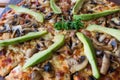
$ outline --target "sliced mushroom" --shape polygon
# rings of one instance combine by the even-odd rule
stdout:
[[[14,37],[18,36],[17,37],[22,35],[22,26],[20,25],[16,25],[18,26],[12,26],[12,30],[13,32],[12,37],[16,36]]]
[[[111,66],[112,64],[113,69],[116,69],[120,67],[120,65],[118,61],[113,60]]]
[[[22,32],[25,34],[27,33],[37,31],[33,28],[23,28]]]
[[[120,19],[118,18],[112,18],[111,21],[117,26],[120,26]],[[119,28],[120,28],[120,27],[119,27]]]
[[[83,63],[75,65],[72,66],[70,70],[73,74],[74,72],[79,71],[83,69],[87,66],[88,62],[88,60],[86,58],[83,62]]]
[[[69,41],[69,46],[71,50],[74,50],[79,48],[83,46],[82,45],[80,41],[74,36],[72,36]]]
[[[108,44],[109,45],[111,45],[114,50],[112,51],[116,51],[118,47],[117,42],[114,38],[110,40]]]
[[[107,34],[102,34],[102,35],[99,33],[95,33],[97,34],[93,34],[91,39],[92,39],[94,47],[99,50],[111,50],[109,51],[113,50],[112,45],[109,45],[110,39],[112,37],[105,35]]]
[[[36,48],[39,50],[45,50],[46,48],[45,43],[44,45],[44,41],[41,41],[37,43]]]
[[[104,39],[105,41],[106,35],[101,35],[98,40],[99,42],[103,42]]]
[[[102,62],[102,66],[100,70],[100,73],[104,75],[108,73],[107,72],[110,66],[110,54],[104,54]]]
[[[31,80],[43,80],[43,78],[39,71],[35,70],[31,73]]]
[[[108,45],[104,45],[104,44],[98,42],[96,39],[92,38],[94,47],[99,50],[112,50],[112,46]]]
[[[120,58],[120,46],[119,46],[115,53],[115,57],[116,56]]]
[[[4,25],[2,30],[0,30],[0,33],[3,33],[11,30],[9,24],[6,24]]]
[[[28,58],[30,58],[36,51],[37,53],[37,49],[35,48],[31,48],[33,49],[27,49],[25,56]]]
[[[83,69],[87,66],[88,62],[87,58],[85,58],[83,62],[80,63],[76,60],[72,58],[71,58],[67,60],[67,62],[70,68],[70,72],[73,73],[77,71],[79,71]]]
[[[47,47],[53,44],[54,43],[50,40],[46,40],[48,41],[45,41],[45,46]]]
[[[117,58],[117,59],[119,62],[120,64],[120,45],[116,51],[115,50],[115,55]]]

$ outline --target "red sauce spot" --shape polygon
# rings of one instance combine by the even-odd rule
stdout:
[[[60,71],[56,73],[56,77],[60,79],[58,80],[61,80],[64,75],[64,72]]]
[[[3,64],[4,63],[8,64],[12,62],[11,58],[6,58],[8,59],[3,60]]]

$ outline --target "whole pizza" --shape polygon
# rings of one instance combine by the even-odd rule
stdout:
[[[24,0],[16,5],[11,4],[7,6],[11,8],[7,13],[3,14],[0,20],[0,80],[120,80],[120,7],[119,5],[108,0]]]

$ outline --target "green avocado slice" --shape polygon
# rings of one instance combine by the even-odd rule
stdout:
[[[41,51],[35,54],[29,59],[27,61],[23,67],[23,69],[25,69],[29,67],[34,66],[36,64],[43,62],[51,57],[52,53],[60,48],[64,43],[64,35],[59,35],[61,34],[57,35],[54,37],[54,43],[49,47],[47,47],[49,48],[43,51]]]
[[[50,6],[55,14],[59,14],[62,13],[61,9],[55,4],[55,0],[50,0]]]
[[[6,46],[19,43],[23,42],[37,38],[38,38],[43,35],[47,34],[47,33],[46,29],[45,31],[35,32],[31,32],[23,36],[10,39],[4,40],[0,40],[0,46]]]
[[[120,9],[116,9],[114,10],[107,10],[102,12],[90,14],[83,14],[77,15],[73,15],[73,19],[79,19],[80,18],[82,20],[89,20],[98,18],[106,16],[114,13],[120,11]]]
[[[106,33],[114,37],[119,41],[120,41],[120,30],[115,29],[111,28],[108,28],[97,25],[91,25],[86,28],[86,29],[90,31],[96,31]]]
[[[72,12],[73,14],[77,14],[77,12],[81,9],[83,4],[85,0],[77,0],[76,3],[73,8]]]
[[[43,22],[44,20],[44,18],[42,14],[34,11],[27,8],[22,7],[20,6],[21,7],[14,5],[8,5],[8,7],[9,7],[16,11],[16,12],[28,14],[32,16],[39,22]]]
[[[83,34],[79,32],[76,33],[76,34],[80,41],[83,43],[84,47],[84,52],[92,68],[92,72],[94,77],[97,79],[101,76],[100,75],[99,71],[97,67],[96,60],[95,51],[92,44],[91,40],[86,36]]]

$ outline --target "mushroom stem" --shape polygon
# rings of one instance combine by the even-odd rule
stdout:
[[[100,70],[100,73],[104,75],[106,74],[109,68],[110,64],[110,54],[104,54],[102,64],[102,66]]]

